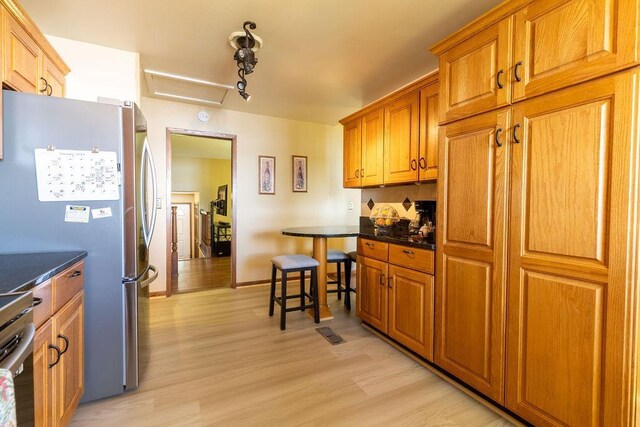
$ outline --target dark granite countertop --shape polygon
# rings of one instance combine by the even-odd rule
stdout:
[[[13,254],[0,254],[0,293],[20,291],[26,291],[45,281],[68,268],[86,257],[87,251],[71,251],[69,252],[29,253]]]
[[[373,230],[362,230],[358,237],[389,243],[412,247],[422,249],[431,250],[435,251],[435,244],[424,242],[426,241],[415,241],[411,240],[407,237],[403,238],[399,237],[376,235],[374,234]]]
[[[281,230],[283,235],[301,237],[320,237],[327,238],[350,237],[357,237],[361,229],[357,226],[316,226],[314,227],[303,227],[289,228]]]

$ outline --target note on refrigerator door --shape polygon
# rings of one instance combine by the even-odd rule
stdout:
[[[89,217],[90,209],[88,206],[66,205],[65,214],[65,219],[64,217],[65,222],[89,223]]]
[[[35,160],[39,201],[45,202],[52,201],[118,200],[120,196],[119,187],[119,174],[116,152],[108,152],[73,150],[61,150],[35,149]]]

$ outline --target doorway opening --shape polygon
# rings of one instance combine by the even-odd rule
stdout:
[[[235,243],[236,221],[236,135],[181,129],[167,128],[167,192],[171,208],[167,210],[167,266],[168,276],[166,294],[195,291],[235,286]]]

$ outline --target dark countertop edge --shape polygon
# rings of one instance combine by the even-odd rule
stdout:
[[[286,236],[303,237],[307,237],[311,238],[315,237],[330,238],[355,237],[357,237],[360,235],[357,231],[346,233],[333,233],[335,234],[327,233],[328,234],[322,233],[302,233],[293,232],[281,231],[281,234]]]
[[[70,258],[58,266],[53,268],[38,275],[32,279],[15,288],[10,292],[21,292],[28,291],[40,284],[46,281],[87,257],[88,253],[85,251],[71,251],[67,252],[51,252],[51,254],[69,254]],[[0,254],[0,256],[5,255],[35,255],[36,253],[22,253],[20,254]],[[44,254],[42,253],[37,253],[38,254]]]
[[[411,247],[428,250],[435,251],[435,244],[416,242],[408,240],[408,238],[400,238],[389,236],[382,236],[369,234],[360,232],[359,237],[378,241],[388,243]]]

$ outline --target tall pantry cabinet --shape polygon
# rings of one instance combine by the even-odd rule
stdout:
[[[636,425],[638,299],[640,254],[639,202],[640,170],[640,142],[638,124],[640,91],[639,0],[513,0],[503,3],[431,49],[440,59],[440,116],[438,182],[438,232],[436,279],[435,363],[534,425]]]

